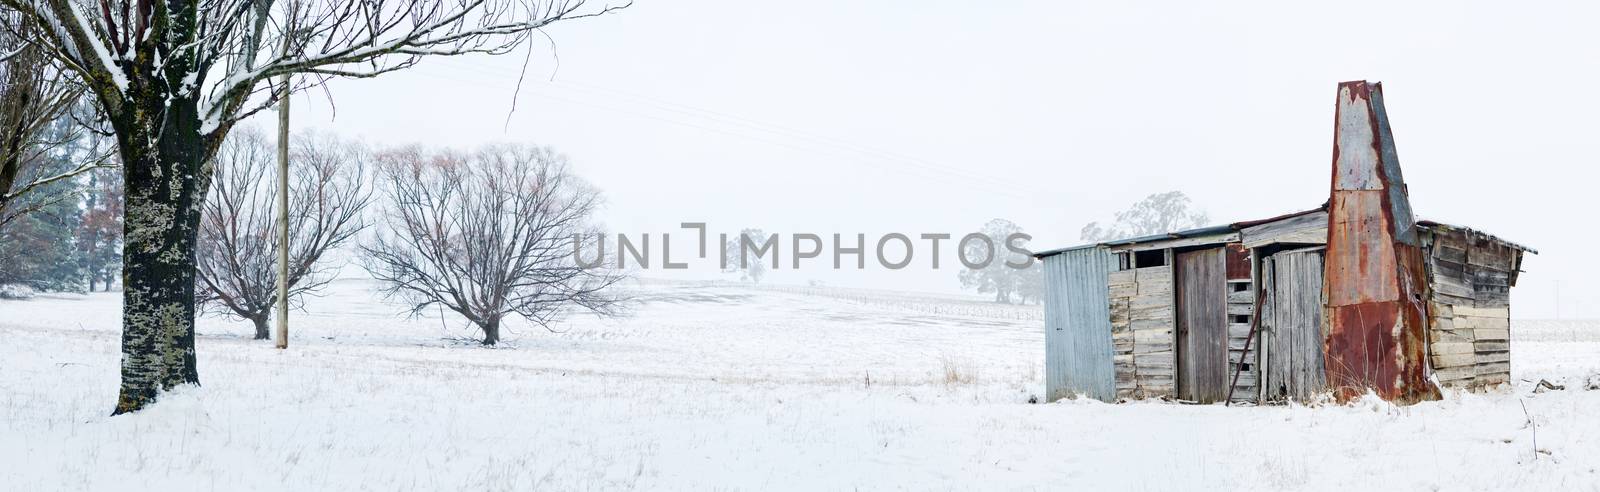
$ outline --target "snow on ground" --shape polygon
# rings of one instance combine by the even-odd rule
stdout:
[[[1139,490],[1190,489],[1595,490],[1600,481],[1600,391],[1584,391],[1585,377],[1600,373],[1600,322],[1515,322],[1513,356],[1515,388],[1487,394],[1451,394],[1443,401],[1401,408],[1370,400],[1347,406],[1231,408],[1150,402],[1028,404],[1041,390],[1042,328],[1025,310],[945,309],[959,299],[804,289],[752,289],[732,285],[641,283],[631,316],[618,319],[573,318],[557,333],[525,327],[508,334],[510,347],[487,349],[472,345],[458,317],[405,319],[395,306],[377,301],[364,281],[342,281],[294,318],[291,350],[248,339],[249,324],[204,318],[198,348],[202,386],[172,393],[139,414],[109,418],[117,386],[119,296],[114,294],[54,295],[0,304],[0,489],[334,490],[721,489],[1020,489],[1096,487]],[[1540,378],[1567,389],[1534,394]]]

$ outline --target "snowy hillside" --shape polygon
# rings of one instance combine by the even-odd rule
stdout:
[[[1151,402],[1028,404],[1042,391],[1042,323],[1025,308],[938,308],[970,301],[812,288],[750,288],[733,285],[654,283],[635,285],[631,316],[618,319],[572,318],[556,332],[513,326],[500,349],[479,348],[459,318],[407,318],[375,299],[364,281],[342,281],[294,317],[289,351],[249,339],[249,323],[203,318],[198,350],[202,387],[168,395],[141,413],[108,418],[118,388],[119,295],[45,296],[26,301],[0,301],[0,489],[322,490],[735,489],[1022,489],[1063,487],[1408,490],[1592,489],[1600,480],[1600,392],[1584,386],[1600,383],[1600,322],[1514,322],[1514,388],[1491,394],[1449,394],[1445,401],[1398,408],[1374,400],[1350,406],[1232,408]],[[1533,393],[1541,378],[1566,389]]]

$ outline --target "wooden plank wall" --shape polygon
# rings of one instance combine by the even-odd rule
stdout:
[[[1430,304],[1430,359],[1436,375],[1445,386],[1470,389],[1506,383],[1510,380],[1509,323],[1509,287],[1520,263],[1521,251],[1504,244],[1463,230],[1442,228],[1432,231],[1428,257],[1433,298]]]
[[[1174,314],[1172,274],[1169,265],[1117,271],[1109,274],[1110,299],[1116,394],[1120,398],[1156,398],[1174,395]]]

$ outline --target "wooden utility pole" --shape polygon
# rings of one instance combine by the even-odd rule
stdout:
[[[278,138],[278,185],[277,230],[278,237],[277,264],[276,346],[279,349],[286,349],[288,344],[288,255],[289,248],[288,219],[288,177],[290,102],[291,83],[290,76],[286,74],[280,78],[285,91],[280,100]],[[287,50],[289,37],[285,35],[285,49]]]

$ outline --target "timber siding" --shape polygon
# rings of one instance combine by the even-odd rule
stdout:
[[[1520,265],[1521,250],[1466,229],[1438,226],[1432,229],[1428,262],[1433,296],[1430,303],[1430,361],[1440,382],[1449,387],[1475,388],[1510,382],[1509,328],[1509,287],[1513,284]]]
[[[1083,292],[1048,292],[1057,325],[1050,333],[1083,333],[1104,328],[1110,334],[1115,396],[1119,398],[1182,398],[1194,401],[1312,399],[1330,393],[1342,402],[1370,391],[1386,399],[1409,403],[1439,397],[1438,385],[1477,388],[1509,383],[1509,291],[1516,283],[1523,253],[1538,251],[1468,228],[1415,219],[1398,159],[1380,84],[1364,81],[1340,82],[1336,96],[1332,177],[1328,200],[1319,208],[1262,219],[1174,231],[1142,231],[1140,236],[1033,254],[1042,259],[1088,248],[1113,255],[1114,261],[1094,265],[1111,265],[1104,285],[1082,285]],[[1047,342],[1048,381],[1076,381],[1086,358],[1056,353],[1056,346],[1082,350],[1082,342]],[[1066,300],[1104,296],[1109,306],[1107,327],[1099,318],[1079,323],[1080,310],[1062,306]],[[1047,282],[1047,291],[1081,284],[1064,281]],[[1219,381],[1224,370],[1237,380]],[[1056,366],[1070,374],[1055,375]]]
[[[1116,393],[1118,398],[1148,398],[1175,395],[1174,346],[1175,309],[1173,301],[1173,278],[1170,263],[1165,265],[1111,272],[1109,276],[1110,288],[1111,333],[1115,345]]]
[[[1334,266],[1326,256],[1327,212],[1312,210],[1270,219],[1230,225],[1231,231],[1207,228],[1039,253],[1046,277],[1046,391],[1049,401],[1080,394],[1105,401],[1179,397],[1176,381],[1186,374],[1178,351],[1179,294],[1175,288],[1177,256],[1209,247],[1229,252],[1218,264],[1227,278],[1190,287],[1195,290],[1218,289],[1201,308],[1226,308],[1227,378],[1239,377],[1232,396],[1234,401],[1312,401],[1329,392],[1326,350],[1328,305],[1325,275]],[[1428,371],[1446,386],[1476,389],[1509,382],[1509,289],[1516,284],[1523,253],[1537,251],[1466,228],[1425,221],[1416,225],[1430,293],[1426,319]],[[1254,339],[1250,339],[1251,321],[1260,316]],[[1201,400],[1218,399],[1213,393]]]
[[[1113,401],[1116,395],[1113,387],[1112,338],[1108,296],[1108,273],[1115,268],[1115,258],[1102,247],[1089,247],[1065,252],[1045,258],[1043,264],[1046,286],[1046,384],[1047,402],[1080,394],[1104,401]]]

